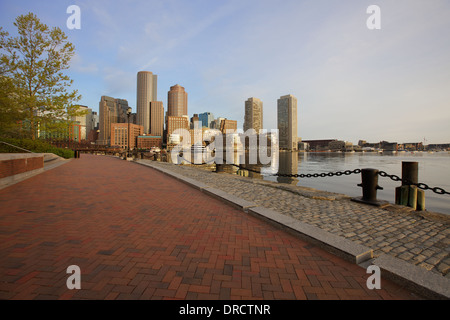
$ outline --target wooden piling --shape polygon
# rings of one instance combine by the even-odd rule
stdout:
[[[396,188],[396,204],[399,205],[407,206],[408,205],[409,191],[409,186],[401,186]]]
[[[417,189],[417,210],[420,211],[425,211],[425,194],[424,190]]]
[[[395,188],[395,203],[398,205],[408,206],[416,210],[422,211],[425,210],[425,195],[424,191],[419,189],[416,185],[418,182],[418,162],[411,162],[404,161],[402,164],[402,186]]]
[[[411,185],[410,187],[409,185],[409,190],[408,203],[407,205],[415,210],[416,210],[417,206],[417,186]]]

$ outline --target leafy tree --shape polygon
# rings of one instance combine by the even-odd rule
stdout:
[[[1,101],[2,107],[1,112],[10,110],[28,123],[28,134],[34,141],[38,129],[43,127],[56,129],[60,126],[67,127],[67,120],[72,116],[81,116],[72,105],[81,98],[77,90],[69,89],[73,82],[64,72],[70,65],[70,61],[74,54],[74,45],[67,41],[67,37],[61,29],[57,27],[51,29],[40,21],[36,15],[31,13],[17,17],[14,24],[17,28],[17,37],[9,37],[9,33],[0,29],[0,76],[3,82],[8,83],[6,98]]]

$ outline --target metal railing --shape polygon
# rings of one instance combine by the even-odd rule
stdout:
[[[19,147],[3,141],[0,141],[0,143],[2,143],[9,146],[25,151],[31,153],[35,153],[35,152]]]

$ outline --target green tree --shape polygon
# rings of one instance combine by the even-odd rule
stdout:
[[[40,21],[36,15],[31,13],[17,17],[14,24],[17,28],[17,36],[10,38],[8,32],[0,30],[0,77],[9,83],[8,98],[3,101],[5,111],[14,109],[16,115],[20,114],[20,118],[25,119],[28,124],[28,134],[34,141],[39,126],[48,128],[58,126],[57,124],[66,125],[66,120],[72,116],[81,114],[73,113],[73,104],[81,98],[77,90],[70,90],[73,80],[63,72],[70,67],[70,61],[74,54],[74,45],[67,41],[67,37],[61,29],[57,27],[51,29]]]

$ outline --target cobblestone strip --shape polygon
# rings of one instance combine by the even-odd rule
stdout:
[[[207,185],[224,191],[245,200],[253,202],[259,206],[271,209],[299,220],[373,249],[375,258],[385,253],[450,278],[450,217],[426,212],[422,213],[408,210],[408,208],[392,205],[385,208],[380,208],[351,201],[349,196],[302,187],[249,178],[226,173],[217,174],[206,167],[181,166],[165,163],[151,161],[152,165],[156,165],[201,182]],[[149,162],[149,160],[139,160],[143,162]]]

